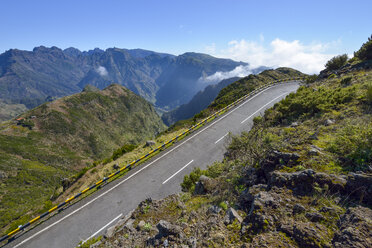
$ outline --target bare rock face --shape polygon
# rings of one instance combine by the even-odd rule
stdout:
[[[326,234],[327,234],[327,230],[324,226],[320,225],[315,225],[311,223],[298,222],[293,225],[282,225],[280,229],[283,232],[294,239],[300,247],[315,247],[313,248],[322,247],[330,247],[329,238]]]
[[[236,220],[240,223],[244,222],[243,221],[242,217],[239,214],[235,209],[230,207],[226,212],[225,218],[224,219],[224,223],[227,225],[232,223]]]
[[[356,173],[349,173],[348,175],[347,182],[345,187],[345,191],[352,197],[371,206],[372,204],[372,174]]]
[[[153,146],[157,143],[156,142],[152,140],[148,140],[147,142],[146,140],[146,146],[152,147]]]
[[[7,176],[6,172],[0,170],[0,180],[8,178],[7,177]]]
[[[203,175],[201,175],[199,180],[195,186],[195,189],[194,194],[201,195],[208,193],[210,193],[216,188],[217,184],[216,180]]]
[[[365,247],[372,247],[372,210],[368,208],[359,206],[354,208],[349,208],[345,214],[341,218],[339,222],[339,231],[335,235],[332,242],[334,247],[338,248]]]

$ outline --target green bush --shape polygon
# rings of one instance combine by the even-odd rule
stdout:
[[[137,146],[132,144],[126,144],[124,145],[120,148],[113,152],[113,154],[111,158],[113,159],[111,160],[115,160],[122,156],[124,154],[134,150]]]
[[[184,178],[183,182],[181,184],[182,190],[186,192],[191,192],[194,190],[196,182],[198,181],[200,177],[203,173],[201,169],[199,168],[194,168],[194,170],[189,174],[191,175],[185,175]]]
[[[316,74],[315,74],[308,76],[305,81],[306,84],[310,84],[316,81],[318,77]]]
[[[372,105],[372,84],[369,84],[367,87],[367,91],[366,96],[368,103]]]
[[[316,90],[302,86],[298,90],[296,94],[292,93],[290,94],[283,100],[278,104],[277,104],[275,109],[277,112],[276,117],[273,119],[278,122],[283,122],[285,119],[289,122],[296,120],[298,118],[306,118],[314,116],[316,114],[321,113],[328,112],[334,109],[340,108],[340,104],[349,102],[354,98],[355,94],[355,90],[354,86],[351,86],[343,88],[332,89],[325,87],[320,87]]]
[[[352,77],[347,77],[343,78],[340,82],[341,85],[346,86],[350,84],[352,80]]]
[[[348,58],[347,54],[342,54],[344,55],[339,55],[334,57],[327,62],[325,66],[327,70],[336,70],[340,68],[346,64],[348,60]]]
[[[372,123],[366,124],[360,124],[354,125],[350,124],[345,127],[336,133],[331,141],[328,142],[326,149],[331,152],[337,155],[341,164],[345,170],[350,171],[359,171],[357,170],[365,171],[369,169],[368,167],[372,162]]]
[[[354,56],[357,57],[362,60],[371,60],[372,58],[372,34],[371,37],[369,37],[367,42],[363,44],[361,48],[356,52],[354,52]]]

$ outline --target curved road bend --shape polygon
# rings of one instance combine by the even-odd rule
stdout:
[[[264,111],[282,99],[291,92],[296,91],[299,85],[296,81],[272,87],[264,90],[210,123],[196,131],[147,162],[133,169],[124,177],[111,183],[95,193],[89,196],[9,243],[4,247],[33,247],[38,248],[49,247],[76,247],[78,243],[91,237],[100,235],[109,227],[115,223],[118,218],[135,208],[145,198],[160,199],[181,190],[180,184],[184,176],[192,171],[195,166],[204,169],[215,161],[222,160],[225,151],[227,133],[239,134],[243,131],[249,131],[252,125],[252,121],[255,116],[262,115]]]

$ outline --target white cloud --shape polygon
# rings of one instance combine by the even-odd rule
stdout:
[[[300,70],[305,73],[318,73],[323,69],[326,62],[336,54],[327,54],[327,50],[341,41],[324,44],[318,42],[307,45],[302,44],[299,40],[287,41],[277,38],[270,42],[269,46],[265,46],[263,42],[264,38],[263,35],[260,35],[260,42],[252,41],[247,41],[243,39],[239,41],[237,40],[230,41],[227,48],[218,52],[216,52],[212,55],[219,57],[225,57],[240,61],[244,61],[250,63],[252,69],[259,66],[278,67],[289,67]]]
[[[235,69],[231,71],[225,71],[227,72],[219,71],[209,76],[199,78],[199,82],[206,83],[210,84],[217,83],[227,78],[238,77],[245,77],[253,73],[253,69],[255,69],[250,65],[240,65],[236,67],[235,68]]]
[[[96,72],[98,73],[102,76],[106,76],[108,73],[105,67],[101,66],[100,65],[97,69],[96,67]]]

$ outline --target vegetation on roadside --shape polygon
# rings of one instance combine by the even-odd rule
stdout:
[[[190,126],[207,117],[212,114],[212,113],[221,109],[232,103],[248,93],[253,91],[257,88],[267,83],[278,80],[297,77],[303,77],[306,75],[294,69],[282,67],[274,70],[266,70],[256,75],[252,74],[237,81],[229,85],[221,90],[215,99],[208,107],[197,114],[193,117],[189,119],[179,121],[174,124],[167,129],[166,132],[172,132],[180,128]]]
[[[131,216],[133,222],[125,224],[127,228],[118,228],[117,233],[100,241],[97,247],[106,247],[116,243],[124,246],[133,245],[150,244],[156,247],[166,243],[170,245],[193,245],[204,247],[272,247],[340,247],[353,246],[368,247],[372,245],[371,240],[364,238],[370,236],[372,225],[372,196],[371,192],[372,172],[372,107],[371,100],[372,68],[369,61],[364,60],[345,64],[330,77],[313,76],[295,93],[289,95],[270,109],[261,117],[256,117],[251,131],[232,137],[223,161],[214,163],[205,170],[195,168],[190,174],[185,176],[181,185],[184,193],[170,196],[160,201],[147,200],[141,203]],[[136,227],[142,220],[158,228],[147,232],[136,231],[129,227]]]
[[[101,91],[87,91],[44,104],[20,116],[15,120],[0,123],[0,229],[3,233],[29,221],[32,217],[45,211],[55,203],[61,200],[60,198],[68,188],[90,171],[102,163],[108,163],[116,160],[124,154],[130,152],[139,144],[147,139],[151,139],[166,127],[150,104],[140,97],[120,85],[112,85]]]

